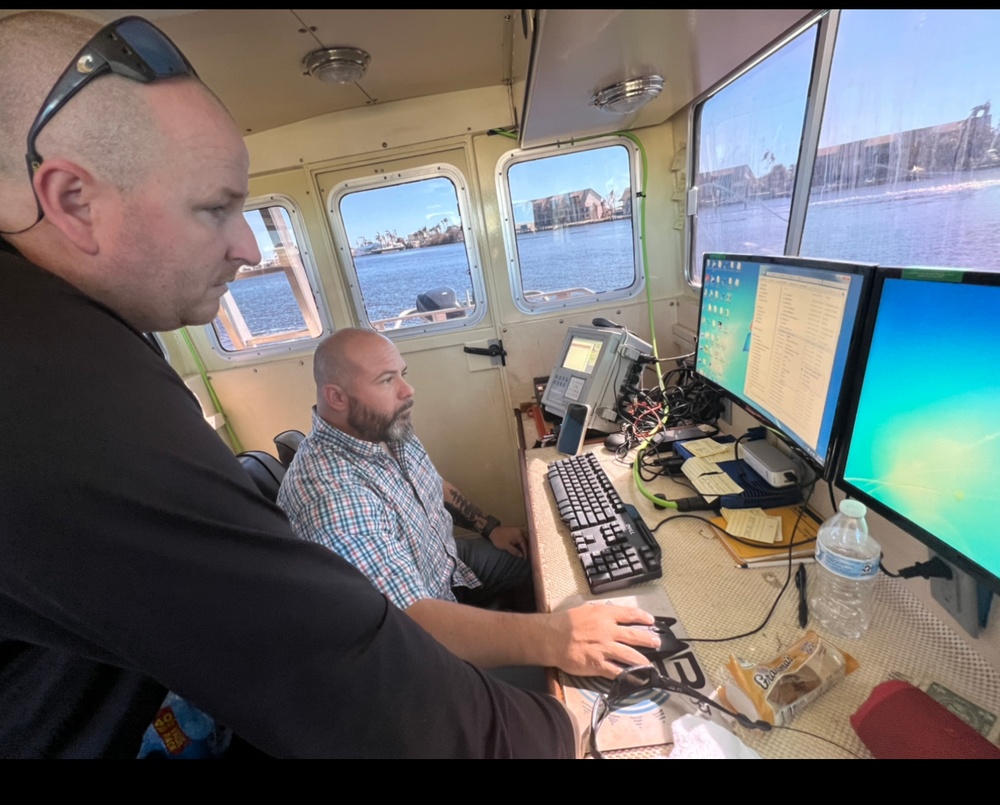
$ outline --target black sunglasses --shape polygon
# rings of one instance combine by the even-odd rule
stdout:
[[[60,77],[46,98],[28,132],[26,157],[29,179],[32,179],[43,159],[36,149],[36,139],[39,133],[63,106],[90,81],[109,72],[143,83],[148,83],[167,78],[184,76],[197,78],[196,72],[183,54],[165,34],[145,19],[134,16],[126,16],[103,27],[79,52]],[[36,196],[38,209],[35,224],[44,216]],[[29,228],[6,234],[20,234]]]
[[[626,668],[613,680],[608,692],[600,697],[595,703],[591,715],[591,727],[589,739],[591,753],[596,759],[604,758],[597,745],[597,733],[610,713],[632,700],[639,694],[650,690],[659,689],[693,698],[709,707],[714,708],[732,717],[742,726],[748,729],[767,731],[771,730],[771,724],[761,720],[755,721],[744,715],[727,709],[687,684],[677,682],[664,676],[652,665],[640,665]]]

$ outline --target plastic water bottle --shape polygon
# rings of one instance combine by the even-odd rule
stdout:
[[[860,636],[867,630],[870,621],[874,588],[879,568],[880,546],[868,533],[865,504],[855,500],[845,499],[839,504],[839,511],[821,525],[817,535],[815,571],[809,581],[810,591],[810,613],[815,622],[824,632],[853,639]]]

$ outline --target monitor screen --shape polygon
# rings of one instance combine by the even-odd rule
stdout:
[[[1000,467],[1000,317],[1000,275],[951,270],[879,268],[863,343],[859,379],[845,435],[846,443],[837,484],[944,556],[1000,594],[1000,535],[993,520],[998,512]]]
[[[874,267],[870,265],[803,258],[705,254],[702,293],[695,370],[757,416],[773,424],[805,453],[814,466],[826,471],[835,447],[845,373],[856,351],[859,326],[865,311]]]
[[[603,341],[582,337],[572,337],[565,358],[562,364],[563,368],[590,374],[593,370],[601,351],[603,345]]]

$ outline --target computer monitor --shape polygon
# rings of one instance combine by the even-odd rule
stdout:
[[[1000,321],[1000,275],[957,270],[879,268],[873,292],[872,310],[864,332],[858,378],[845,431],[845,448],[837,474],[837,484],[1000,595],[1000,535],[995,520],[1000,509]]]
[[[651,346],[621,327],[573,326],[568,329],[558,357],[549,377],[542,399],[542,405],[550,414],[565,417],[567,405],[574,402],[591,406],[590,428],[608,433],[620,430],[621,422],[617,412],[617,399],[622,386],[627,385],[638,356],[651,354]]]
[[[829,478],[842,412],[844,376],[857,352],[858,335],[869,295],[874,265],[794,257],[706,254],[704,258],[700,317],[694,370],[754,415],[777,428],[802,450],[816,469]]]

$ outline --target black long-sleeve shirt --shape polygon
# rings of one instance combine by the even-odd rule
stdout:
[[[571,757],[573,740],[568,717],[556,700],[503,685],[450,654],[332,551],[294,538],[281,511],[261,497],[230,451],[205,422],[196,399],[145,339],[112,311],[10,251],[0,253],[0,756],[133,756],[167,688],[188,699],[263,751],[276,756],[445,757]]]

